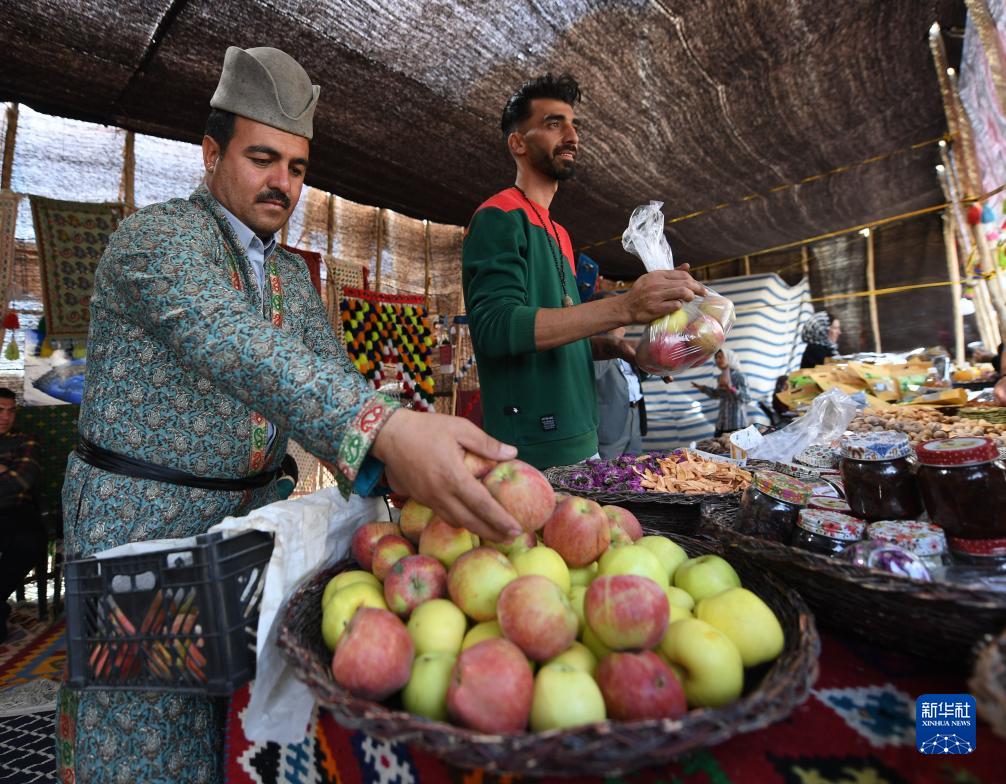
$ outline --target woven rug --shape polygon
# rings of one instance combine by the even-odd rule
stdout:
[[[49,339],[87,339],[89,323],[89,305],[94,283],[95,270],[110,237],[123,217],[123,205],[116,203],[79,203],[30,196],[40,264],[47,332]]]
[[[6,642],[0,645],[0,707],[3,703],[2,696],[4,690],[38,679],[61,681],[65,658],[65,620],[61,618],[55,622],[41,621],[36,618],[34,605],[27,605],[27,609],[17,609],[8,620],[9,635]]]
[[[977,750],[968,756],[926,756],[915,750],[914,700],[923,693],[966,693],[963,676],[942,672],[936,664],[888,652],[822,631],[821,675],[809,699],[784,722],[689,755],[668,766],[648,768],[621,777],[577,779],[584,784],[939,784],[996,784],[1003,781],[1002,762],[1006,757],[1006,742],[993,735],[986,724],[978,723]],[[370,782],[393,784],[528,782],[568,782],[572,779],[498,776],[450,767],[423,751],[341,728],[325,711],[312,722],[310,740],[294,746],[251,743],[244,737],[239,719],[248,702],[246,691],[235,696],[227,723],[227,784],[316,784]]]
[[[0,784],[39,784],[56,781],[54,730],[54,709],[9,716],[0,716]]]
[[[350,359],[373,388],[388,391],[389,386],[401,388],[398,394],[402,403],[422,412],[434,409],[433,335],[423,297],[385,294],[346,288],[340,304],[344,340]]]

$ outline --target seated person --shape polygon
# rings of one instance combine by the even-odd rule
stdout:
[[[23,582],[26,575],[43,558],[46,545],[46,536],[42,526],[34,493],[40,474],[36,439],[17,431],[14,427],[17,407],[15,393],[9,389],[0,388],[0,643],[6,639],[8,632],[6,622],[11,610],[6,600]]]

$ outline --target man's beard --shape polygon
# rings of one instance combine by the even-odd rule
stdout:
[[[539,152],[531,155],[531,162],[534,168],[543,174],[557,181],[562,181],[571,179],[575,174],[576,161],[566,161],[561,159],[556,155],[551,155]]]

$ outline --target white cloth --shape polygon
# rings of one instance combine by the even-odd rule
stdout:
[[[635,403],[642,399],[641,385],[639,379],[631,365],[623,359],[617,359],[619,368],[626,380],[628,391],[628,399],[630,403]]]
[[[272,503],[240,518],[228,517],[210,529],[237,533],[253,529],[274,533],[274,548],[266,576],[257,629],[257,674],[251,685],[248,710],[244,712],[244,731],[249,739],[258,742],[273,741],[281,744],[296,743],[305,737],[315,701],[307,686],[296,678],[284,661],[276,644],[279,628],[277,615],[286,599],[305,578],[318,569],[342,559],[348,552],[353,531],[368,521],[388,519],[387,507],[381,498],[364,498],[354,495],[346,502],[334,486],[296,499]]]

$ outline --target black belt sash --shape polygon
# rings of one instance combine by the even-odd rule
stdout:
[[[226,479],[198,476],[187,472],[158,465],[111,451],[95,444],[81,435],[75,450],[80,459],[96,468],[121,475],[209,490],[222,491],[244,491],[264,487],[278,476],[278,470],[267,471],[246,478]]]

